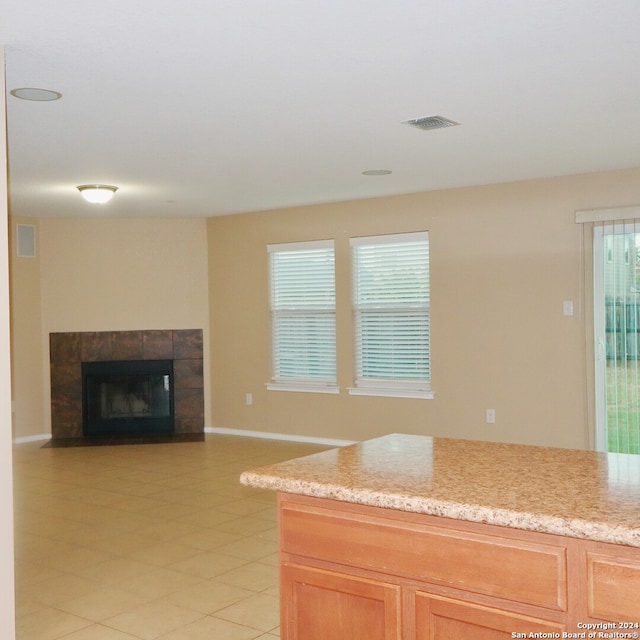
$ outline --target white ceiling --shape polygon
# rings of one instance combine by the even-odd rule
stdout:
[[[3,0],[0,16],[0,43],[5,44],[6,60],[11,212],[15,215],[139,215],[208,216],[462,186],[640,166],[640,2],[636,0],[150,0]],[[120,189],[109,205],[89,205],[80,198],[75,186],[95,182],[117,185]],[[462,126],[426,132],[401,124],[403,120],[436,114],[458,121]],[[21,86],[58,90],[64,97],[56,102],[30,102],[13,98],[8,92]],[[362,176],[367,169],[390,169],[393,174],[379,177]]]

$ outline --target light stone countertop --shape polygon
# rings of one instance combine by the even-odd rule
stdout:
[[[640,547],[640,455],[612,454],[575,450],[397,434],[379,438],[244,472],[241,476],[242,483],[253,487],[425,514]]]

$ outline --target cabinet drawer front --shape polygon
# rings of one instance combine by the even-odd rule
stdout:
[[[619,558],[593,553],[587,553],[588,597],[589,616],[614,622],[619,621],[640,622],[640,562],[624,558]]]
[[[444,585],[555,610],[566,611],[567,603],[566,552],[564,547],[536,543],[492,535],[466,532],[360,513],[342,512],[283,501],[280,509],[281,548],[284,552]]]

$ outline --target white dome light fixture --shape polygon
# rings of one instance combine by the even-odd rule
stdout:
[[[102,204],[110,201],[115,193],[118,189],[118,187],[114,186],[98,184],[79,185],[77,188],[85,200],[91,203],[98,204]]]

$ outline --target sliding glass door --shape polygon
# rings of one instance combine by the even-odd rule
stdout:
[[[639,259],[640,237],[640,223],[633,220],[594,226],[594,310],[596,377],[596,443],[599,450],[612,452],[640,454],[640,264]]]

